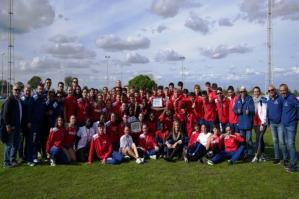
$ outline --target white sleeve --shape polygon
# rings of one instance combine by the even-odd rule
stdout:
[[[80,137],[81,137],[82,133],[82,128],[81,126],[77,132],[77,136]]]
[[[262,103],[262,107],[260,104],[258,107],[258,111],[259,117],[261,121],[262,124],[266,124],[267,122],[267,105],[266,103]]]

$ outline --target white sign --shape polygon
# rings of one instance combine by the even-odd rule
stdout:
[[[139,122],[135,122],[131,123],[131,132],[133,133],[137,133],[141,132],[141,123]]]
[[[162,98],[154,98],[153,100],[152,107],[155,108],[162,108],[163,107]]]

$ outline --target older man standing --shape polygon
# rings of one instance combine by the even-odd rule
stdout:
[[[8,97],[7,101],[5,103],[3,108],[4,124],[6,129],[7,137],[6,141],[5,142],[4,163],[4,167],[7,168],[17,165],[16,156],[19,147],[20,137],[20,133],[22,117],[22,104],[20,98],[20,88],[18,84],[13,85],[13,95]]]
[[[295,144],[297,127],[298,120],[299,102],[295,96],[289,92],[288,87],[286,84],[281,84],[279,88],[280,94],[283,99],[282,114],[281,118],[283,126],[284,126],[284,131],[287,144],[287,146],[290,158],[290,164],[285,169],[289,172],[296,172],[297,170],[297,157]]]

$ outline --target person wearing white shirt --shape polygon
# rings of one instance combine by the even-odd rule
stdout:
[[[91,141],[93,135],[97,133],[95,131],[92,127],[91,119],[89,117],[86,121],[86,125],[79,128],[79,129],[77,133],[77,137],[79,137],[79,140],[77,146],[77,152],[76,150],[77,156],[77,160],[81,162],[83,162],[87,161],[88,157],[90,141]]]

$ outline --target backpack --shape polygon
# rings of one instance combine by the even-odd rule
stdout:
[[[4,107],[7,101],[8,100],[5,100],[1,107],[0,116],[0,139],[4,144],[7,141],[8,135],[6,131],[6,125],[4,123]]]

